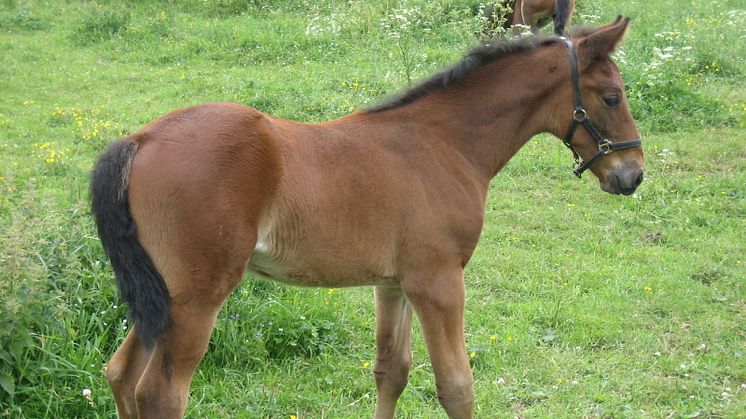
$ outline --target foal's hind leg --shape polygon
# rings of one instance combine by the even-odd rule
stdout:
[[[140,418],[181,418],[184,413],[193,374],[206,352],[215,320],[226,294],[206,294],[204,289],[196,289],[192,292],[184,293],[172,299],[171,324],[166,334],[155,346],[148,363],[136,389],[137,410]],[[232,278],[223,278],[233,284],[240,282],[240,275]]]
[[[125,340],[109,362],[107,368],[107,378],[115,398],[119,417],[125,419],[136,418],[135,388],[149,359],[150,351],[141,342],[136,333],[135,327],[129,331]]]
[[[194,121],[187,118],[164,119],[144,131],[141,145],[131,163],[128,187],[130,208],[139,241],[162,276],[170,297],[169,323],[164,333],[158,337],[135,391],[138,416],[142,418],[179,418],[184,414],[192,376],[206,351],[217,315],[224,301],[240,281],[256,242],[260,218],[267,210],[279,178],[278,158],[272,144],[252,122],[259,119],[257,115],[234,106],[223,105],[220,112],[206,108],[194,108]]]
[[[409,370],[411,363],[411,354],[410,345],[412,310],[400,287],[376,287],[376,313],[377,327],[376,332],[377,354],[374,371],[377,389],[377,401],[375,415],[375,419],[394,418],[396,403],[407,383]]]
[[[160,205],[150,210],[133,198],[133,212],[138,229],[140,241],[156,265],[166,284],[170,297],[169,323],[165,333],[156,340],[146,366],[135,390],[138,418],[180,418],[184,415],[193,373],[206,352],[217,315],[223,303],[240,281],[256,241],[256,224],[250,221],[251,213],[224,210],[207,202],[198,211],[190,202],[170,207],[165,212]]]
[[[138,418],[181,418],[184,413],[193,374],[206,352],[217,315],[224,301],[240,281],[256,236],[236,227],[231,234],[222,233],[223,240],[211,240],[209,230],[192,225],[189,231],[179,231],[184,244],[177,244],[167,247],[160,246],[147,249],[156,262],[167,284],[171,298],[169,325],[164,335],[157,340],[135,391]]]

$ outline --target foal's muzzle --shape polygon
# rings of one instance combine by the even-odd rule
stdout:
[[[637,188],[642,182],[644,177],[643,170],[640,168],[634,167],[636,168],[621,167],[617,166],[612,169],[606,181],[601,185],[602,189],[609,193],[616,194],[630,195],[634,193]]]

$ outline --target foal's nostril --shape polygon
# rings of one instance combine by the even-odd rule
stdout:
[[[635,180],[635,187],[639,186],[642,182],[644,177],[643,171],[642,173],[641,171]]]

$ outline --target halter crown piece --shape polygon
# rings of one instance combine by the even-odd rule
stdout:
[[[572,123],[562,142],[572,151],[575,160],[573,172],[579,179],[583,172],[592,166],[599,158],[612,152],[618,150],[641,147],[641,140],[639,139],[621,141],[613,143],[602,136],[590,120],[585,109],[583,108],[579,85],[579,78],[577,57],[571,40],[564,37],[559,38],[563,40],[569,51],[571,59],[573,92],[574,96],[574,108],[572,116]],[[572,138],[579,124],[582,125],[596,142],[598,146],[598,152],[585,163],[571,144]]]

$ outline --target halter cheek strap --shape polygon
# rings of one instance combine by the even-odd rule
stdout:
[[[583,172],[592,166],[599,158],[612,152],[618,150],[641,147],[641,140],[639,139],[612,142],[602,136],[588,117],[587,113],[582,104],[582,99],[580,94],[578,64],[577,58],[572,41],[561,36],[570,53],[572,72],[572,81],[574,100],[574,108],[571,125],[562,142],[572,151],[575,161],[573,172],[579,179]],[[596,142],[598,147],[598,152],[585,163],[571,143],[573,135],[574,135],[578,125],[582,125]]]

